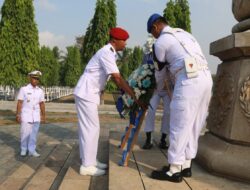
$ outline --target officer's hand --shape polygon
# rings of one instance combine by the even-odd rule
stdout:
[[[21,117],[18,113],[16,116],[16,121],[19,123],[21,123]]]

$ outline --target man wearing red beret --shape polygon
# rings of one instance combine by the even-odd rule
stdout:
[[[94,56],[90,59],[87,65],[74,90],[74,93],[78,118],[78,127],[80,156],[82,161],[80,169],[80,175],[88,175],[95,176],[104,175],[107,168],[107,164],[101,163],[97,160],[98,141],[100,128],[98,112],[98,106],[100,103],[100,96],[110,75],[111,77],[118,87],[122,89],[132,97],[139,105],[143,106],[136,98],[133,91],[126,82],[121,76],[119,72],[118,68],[116,64],[117,51],[120,51],[124,49],[126,45],[126,41],[129,37],[128,32],[121,28],[117,28],[110,29],[110,39],[109,43],[96,52]]]

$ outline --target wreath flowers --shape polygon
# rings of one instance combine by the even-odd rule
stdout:
[[[150,100],[156,87],[156,83],[155,74],[154,76],[155,69],[153,64],[146,63],[141,65],[135,70],[132,73],[129,77],[127,81],[129,85],[133,90],[137,99],[142,102],[143,102],[147,105],[149,105]],[[137,110],[139,110],[139,106],[135,103],[131,96],[125,93],[121,96],[123,102],[123,106],[122,110],[128,112],[133,112]]]

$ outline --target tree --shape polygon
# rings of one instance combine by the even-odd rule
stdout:
[[[81,52],[82,50],[82,46],[84,42],[84,35],[80,36],[78,36],[74,39],[76,40],[76,45],[75,45]]]
[[[165,17],[168,22],[169,25],[173,27],[176,27],[176,23],[175,12],[175,3],[171,0],[166,4],[166,7],[163,12],[163,16]]]
[[[38,59],[39,53],[39,49],[38,32],[36,24],[34,20],[34,13],[33,0],[5,0],[2,7],[1,12],[2,16],[0,24],[0,84],[5,85],[18,86],[23,85],[26,81],[27,74],[31,71],[39,68]]]
[[[60,52],[58,47],[56,46],[52,49],[54,57],[59,61],[60,59]]]
[[[180,8],[182,14],[181,15],[179,19],[179,27],[191,33],[191,26],[190,13],[188,0],[177,0],[177,4]]]
[[[176,1],[175,0],[174,12],[175,22],[175,26],[173,27],[181,28],[183,29],[181,24],[182,22],[183,16],[181,15],[183,15],[180,4]]]
[[[136,47],[135,46],[131,55],[130,53],[128,64],[129,70],[129,74],[131,74],[133,70],[134,71],[142,62],[143,56],[143,49],[141,47],[137,46]]]
[[[108,14],[109,16],[109,23],[108,25],[109,29],[115,27],[116,25],[116,14],[117,16],[116,11],[116,9],[115,0],[107,0],[107,6],[109,10]]]
[[[59,84],[59,64],[57,60],[54,55],[53,51],[48,47],[43,46],[41,47],[40,56],[40,60],[39,58],[40,64],[40,69],[43,75],[42,74],[41,80],[41,84],[47,87],[48,86],[54,86]]]
[[[82,72],[81,66],[80,53],[79,49],[77,47],[71,46],[72,47],[67,47],[67,52],[68,52],[65,63],[65,85],[67,86],[71,86],[71,87],[75,86]]]
[[[63,51],[60,51],[58,47],[56,45],[52,50],[53,54],[59,65],[58,64],[59,70],[58,68],[59,72],[59,85],[60,85],[64,86],[65,70],[64,66],[65,64],[65,59],[66,59]]]
[[[124,79],[127,79],[129,75],[130,72],[129,67],[129,63],[130,57],[132,53],[132,49],[130,48],[125,48],[122,53],[121,58],[116,62],[118,63],[120,72]]]
[[[108,35],[109,27],[109,12],[106,2],[103,0],[97,0],[96,5],[95,12],[94,16],[89,25],[86,32],[83,45],[83,52],[82,59],[84,68],[85,67],[90,58],[95,54],[97,50],[98,50],[108,42],[109,38],[109,33]]]
[[[88,49],[90,45],[89,45],[91,42],[92,34],[91,30],[92,24],[92,20],[94,19],[92,19],[86,31],[83,42],[81,54],[82,67],[85,68],[85,67],[91,56],[90,57],[91,53],[89,50],[88,52]]]
[[[128,64],[126,63],[122,63],[120,67],[120,72],[123,78],[126,79],[128,78],[129,70]]]
[[[174,0],[176,1],[170,0],[166,5],[166,7],[163,12],[163,16],[165,17],[168,22],[169,25],[173,27],[176,27],[181,28],[189,32],[191,32],[191,25],[190,14],[189,5],[187,0]]]

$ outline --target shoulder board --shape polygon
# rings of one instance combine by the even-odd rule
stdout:
[[[114,50],[111,46],[110,49],[113,53],[114,51]]]

